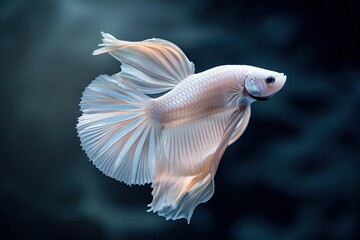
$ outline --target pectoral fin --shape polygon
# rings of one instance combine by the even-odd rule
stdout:
[[[249,104],[245,109],[244,116],[240,121],[234,130],[232,134],[231,139],[229,142],[229,146],[230,145],[236,141],[243,133],[247,127],[247,125],[248,125],[251,113],[251,108]]]

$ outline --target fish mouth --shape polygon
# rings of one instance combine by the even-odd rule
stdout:
[[[255,96],[251,94],[248,92],[247,92],[250,97],[256,100],[261,101],[266,101],[270,99],[274,94],[275,96],[275,93],[272,94],[268,96],[264,97],[259,96]]]

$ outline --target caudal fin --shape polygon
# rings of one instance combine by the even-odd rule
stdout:
[[[81,142],[83,148],[94,165],[106,175],[129,184],[144,184],[152,181],[154,158],[155,160],[155,144],[157,137],[157,131],[148,117],[147,110],[148,102],[152,100],[147,96],[133,87],[117,75],[111,76],[101,75],[94,80],[84,91],[80,105],[83,114],[78,120],[77,129]]]

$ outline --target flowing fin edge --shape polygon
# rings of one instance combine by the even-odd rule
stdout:
[[[225,129],[223,130],[222,137],[215,150],[206,157],[201,171],[192,175],[187,174],[183,175],[178,175],[171,173],[165,167],[159,168],[158,164],[156,167],[152,189],[153,201],[148,206],[151,208],[147,211],[152,211],[165,218],[175,220],[181,218],[186,218],[188,223],[189,223],[195,208],[201,203],[208,201],[214,193],[214,178],[221,158],[230,141],[232,134],[242,118],[243,118],[245,110],[244,107],[240,107],[229,116]]]
[[[128,184],[143,184],[152,182],[155,154],[155,150],[158,133],[157,127],[153,125],[148,116],[146,109],[147,103],[152,100],[116,75],[112,76],[101,75],[97,78],[85,89],[80,105],[82,113],[78,120],[77,129],[78,135],[80,139],[82,148],[95,166],[106,175]]]
[[[171,42],[161,39],[154,38],[135,42],[119,40],[110,34],[102,32],[103,40],[102,38],[103,43],[99,44],[100,48],[94,51],[92,55],[98,55],[104,53],[108,53],[121,62],[121,71],[119,74],[123,79],[129,81],[139,90],[146,94],[155,94],[164,92],[172,89],[180,82],[195,72],[194,64],[188,60],[188,59],[181,49]]]

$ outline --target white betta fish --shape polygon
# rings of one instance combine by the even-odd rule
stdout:
[[[82,114],[77,125],[77,130],[83,148],[94,165],[108,176],[130,185],[152,183],[153,202],[149,204],[150,210],[169,219],[185,218],[189,222],[195,207],[200,203],[208,201],[214,193],[214,178],[221,158],[226,148],[240,137],[247,126],[250,116],[250,104],[257,100],[266,100],[282,88],[286,80],[285,74],[245,65],[228,65],[216,67],[200,73],[195,74],[194,65],[177,46],[170,42],[160,39],[150,39],[138,42],[121,41],[109,34],[103,33],[102,48],[94,51],[93,55],[108,53],[121,62],[121,72],[112,76],[102,75],[98,77],[85,89],[80,103]],[[147,95],[165,93],[157,98],[152,98]]]

